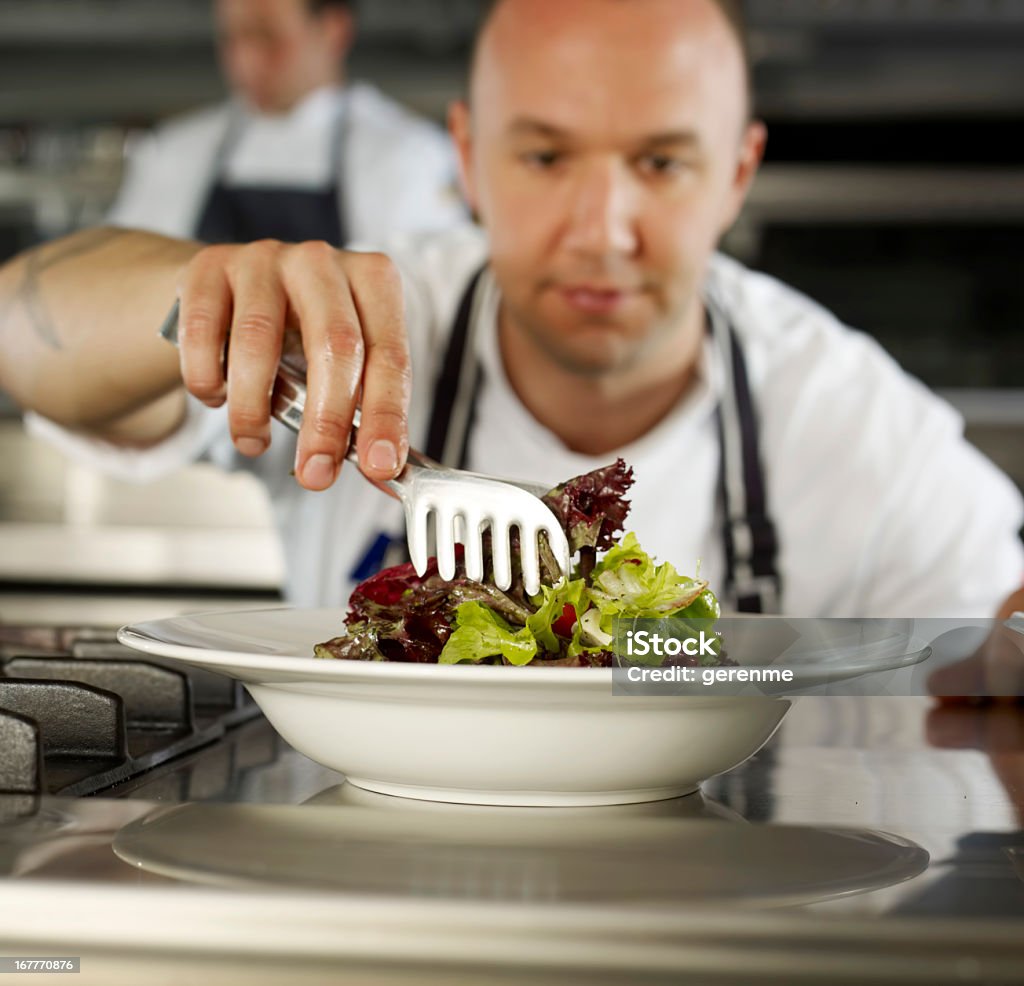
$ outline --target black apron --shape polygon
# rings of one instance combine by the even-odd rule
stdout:
[[[253,185],[229,186],[223,180],[224,167],[242,132],[244,122],[240,113],[233,113],[214,159],[211,184],[195,232],[196,238],[205,243],[244,243],[267,238],[288,242],[322,240],[339,247],[346,241],[343,201],[339,183],[346,137],[348,112],[346,101],[339,99],[332,127],[329,181],[325,187],[310,189]]]
[[[744,359],[737,335],[724,315],[724,307],[709,296],[706,300],[708,328],[731,386],[727,386],[716,410],[721,459],[719,490],[726,569],[725,586],[715,591],[727,609],[750,613],[778,613],[780,605],[781,583],[776,569],[777,535],[767,510],[765,482],[759,447],[757,421]],[[432,411],[424,452],[436,461],[466,469],[469,445],[483,374],[471,339],[483,293],[477,290],[484,270],[475,273],[461,298],[433,393]],[[381,533],[349,577],[362,580],[381,568],[408,559],[404,538],[389,538]]]

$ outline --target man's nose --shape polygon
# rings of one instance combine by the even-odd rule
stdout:
[[[612,160],[593,164],[581,170],[572,189],[564,241],[564,245],[575,252],[597,255],[619,254],[630,255],[636,252],[639,242],[637,224],[635,191],[627,168],[620,162]]]

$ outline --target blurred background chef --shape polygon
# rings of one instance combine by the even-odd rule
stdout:
[[[464,216],[454,185],[454,162],[447,138],[437,126],[419,117],[367,83],[347,81],[346,60],[357,32],[353,0],[214,0],[219,60],[232,95],[226,102],[171,120],[143,142],[134,156],[108,220],[112,223],[211,242],[243,242],[266,238],[294,241],[321,239],[337,245],[350,241],[374,243],[398,231],[443,228]]]

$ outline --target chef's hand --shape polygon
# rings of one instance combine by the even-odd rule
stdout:
[[[953,704],[1020,703],[1024,697],[1024,635],[996,622],[984,642],[973,651],[955,662],[939,668],[930,675],[927,683],[929,692],[945,704]],[[941,651],[943,637],[933,644]]]
[[[929,710],[925,725],[926,737],[929,744],[942,749],[962,749],[977,750],[986,754],[996,777],[1000,782],[1016,811],[1018,824],[1024,829],[1024,718],[1019,709],[1004,703],[992,703],[982,706],[955,704],[940,704]]]
[[[992,702],[1022,705],[1024,709],[1024,633],[1006,624],[1013,614],[1024,609],[1024,589],[1020,589],[1009,597],[998,610],[986,639],[972,653],[966,648],[961,659],[940,668],[931,674],[927,682],[929,691],[945,704],[982,704]],[[944,641],[951,644],[953,653],[957,653],[957,641],[960,631],[951,631],[933,643],[937,654],[942,654]],[[968,629],[961,634],[969,640],[972,635]]]
[[[1016,611],[1024,609],[1023,589],[1009,597],[1000,608],[990,634],[977,650],[964,659],[939,669],[930,676],[928,685],[938,704],[928,712],[925,726],[927,740],[933,746],[949,749],[975,749],[984,752],[1016,810],[1018,824],[1024,827],[1024,705],[1021,698],[1024,693],[1024,635],[1004,625],[1003,621]]]
[[[187,390],[209,406],[218,407],[227,402],[231,436],[240,453],[254,457],[266,450],[270,441],[270,396],[287,329],[299,333],[308,368],[308,393],[295,464],[296,479],[309,490],[324,490],[334,482],[346,453],[355,407],[361,408],[358,450],[360,469],[374,482],[394,478],[404,465],[408,448],[407,423],[411,378],[400,277],[392,262],[382,254],[340,251],[322,242],[291,244],[268,240],[242,245],[209,246],[196,253],[179,277],[180,310],[179,337],[182,376]]]

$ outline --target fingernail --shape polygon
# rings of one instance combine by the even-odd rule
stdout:
[[[310,457],[302,472],[303,480],[307,486],[323,489],[330,485],[334,480],[336,472],[336,465],[334,459],[329,455],[321,453]]]
[[[246,456],[255,457],[263,453],[266,449],[268,444],[264,439],[251,437],[241,437],[236,440],[236,447],[240,453]]]
[[[391,441],[378,439],[370,445],[367,456],[367,465],[376,471],[392,474],[397,470],[398,462],[398,455],[396,447]]]

